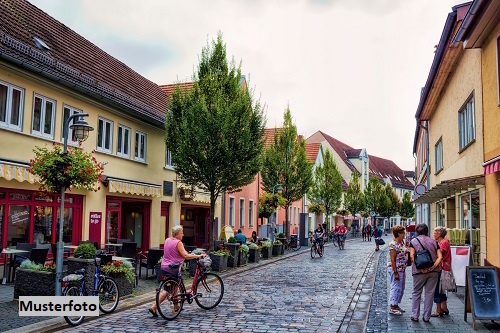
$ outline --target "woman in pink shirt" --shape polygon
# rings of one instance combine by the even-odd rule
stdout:
[[[450,245],[447,239],[446,240],[447,231],[445,227],[439,226],[434,229],[433,237],[438,243],[441,250],[443,259],[441,263],[441,270],[447,271],[451,271],[451,262],[452,258]],[[449,311],[447,305],[447,298],[446,291],[442,291],[443,293],[440,292],[440,283],[438,282],[435,290],[434,299],[434,303],[436,303],[436,312],[431,315],[433,317],[443,317],[443,315],[449,315]],[[440,277],[441,279],[441,272]]]
[[[182,242],[183,234],[183,227],[179,225],[172,228],[172,237],[166,238],[164,246],[164,255],[161,264],[162,273],[166,275],[172,275],[172,268],[169,266],[178,266],[178,271],[175,273],[180,273],[184,260],[189,260],[201,258],[205,256],[204,254],[200,255],[189,254],[185,249]],[[156,302],[154,302],[152,306],[149,308],[149,312],[155,317],[158,317],[157,310]],[[160,293],[160,301],[163,302],[167,294],[163,289]]]

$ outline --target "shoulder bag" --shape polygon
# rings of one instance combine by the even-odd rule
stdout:
[[[418,237],[416,239],[419,243],[422,249],[419,251],[415,253],[414,259],[416,268],[420,270],[428,268],[432,266],[433,266],[434,262],[433,263],[432,257],[429,251],[422,245]]]
[[[446,291],[455,291],[457,288],[455,279],[452,271],[447,271],[443,270],[441,271],[440,286],[440,293],[444,293]]]

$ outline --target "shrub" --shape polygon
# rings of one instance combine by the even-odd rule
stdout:
[[[260,248],[257,244],[253,243],[249,243],[248,248],[251,249],[258,249]]]
[[[265,241],[261,242],[262,246],[261,244],[262,248],[266,249],[271,247],[272,245],[271,241]]]
[[[285,238],[285,235],[283,233],[279,233],[278,236],[278,238]]]
[[[276,240],[276,242],[275,240],[273,244],[276,245],[282,245],[282,242],[278,240]]]
[[[233,243],[231,244],[237,243],[237,241],[235,237],[231,237],[228,239],[228,243]]]
[[[53,264],[47,264],[44,266],[40,264],[37,264],[29,260],[26,260],[21,263],[20,268],[28,270],[39,271],[44,271],[54,273],[56,272],[56,266]]]
[[[244,244],[239,247],[239,252],[241,252],[245,253],[245,254],[249,252],[249,246],[248,246]]]
[[[74,256],[75,258],[88,259],[93,259],[96,255],[96,249],[93,244],[89,243],[85,243],[81,244],[76,248],[74,252]]]
[[[211,254],[219,256],[230,256],[230,254],[229,250],[225,249],[221,249],[211,252]]]

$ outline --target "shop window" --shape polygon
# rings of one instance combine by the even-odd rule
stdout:
[[[34,233],[33,242],[39,244],[47,244],[51,243],[52,239],[52,232],[53,212],[53,208],[48,206],[35,206],[34,213]]]
[[[0,192],[0,199],[6,199],[6,193],[4,192]]]
[[[109,211],[107,215],[107,236],[108,242],[112,243],[116,243],[118,238],[118,218],[119,212],[117,211]],[[109,205],[113,203],[108,203],[108,207],[110,206]]]
[[[18,242],[27,243],[29,239],[29,227],[30,207],[27,205],[9,205],[8,220],[7,243],[8,246],[15,246]]]
[[[20,88],[4,82],[0,81],[0,126],[20,131],[21,129],[23,113],[24,89]]]
[[[443,226],[445,225],[444,221],[445,217],[445,211],[444,202],[438,202],[436,205],[436,216],[437,226]]]
[[[64,208],[63,230],[63,242],[66,243],[71,244],[73,239],[72,235],[73,231],[73,208],[67,207]],[[57,211],[57,218],[59,221],[60,212],[60,208],[58,208]],[[59,235],[59,230],[57,230],[57,235]]]
[[[235,206],[234,208],[235,203],[235,199],[231,197],[230,199],[229,197],[229,225],[234,227],[234,222]]]
[[[1,204],[0,205],[0,248],[2,248],[3,230],[3,221],[5,205]]]
[[[477,230],[480,226],[480,213],[479,196],[479,192],[472,192],[474,193],[467,194],[460,197],[461,217],[460,225],[462,229],[470,229],[472,222],[472,228]]]
[[[55,101],[47,98],[40,95],[35,95],[33,108],[32,131],[33,134],[51,139],[55,138],[54,137],[55,109]]]
[[[11,192],[9,196],[10,200],[25,201],[31,201],[32,196],[30,195],[32,194],[25,193],[21,193]]]

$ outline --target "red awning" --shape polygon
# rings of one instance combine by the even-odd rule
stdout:
[[[499,172],[500,170],[500,160],[495,160],[497,161],[494,161],[485,165],[484,166],[484,174],[485,176],[490,174],[492,173]]]

